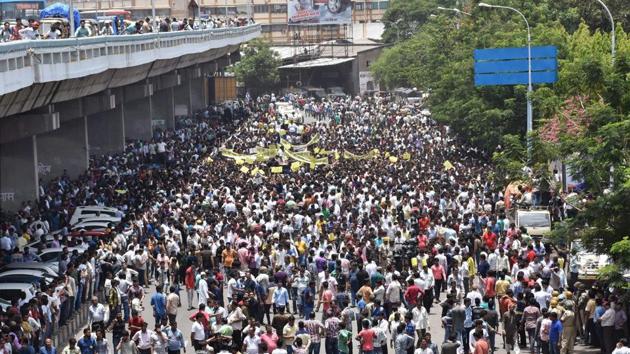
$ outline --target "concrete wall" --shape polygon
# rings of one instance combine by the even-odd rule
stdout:
[[[119,152],[123,150],[125,145],[124,112],[124,104],[120,103],[115,109],[88,116],[87,120],[88,132],[89,155],[100,155]]]
[[[150,140],[152,136],[152,105],[151,103],[152,99],[150,95],[148,97],[125,103],[124,106],[124,120],[125,140]]]
[[[49,173],[40,173],[40,179],[46,181],[61,175],[66,171],[71,178],[75,178],[81,174],[87,169],[89,160],[88,153],[88,145],[87,116],[62,123],[60,128],[54,131],[37,136],[37,157],[39,164],[45,166],[47,171],[50,166]]]
[[[38,182],[37,175],[37,140],[36,136],[32,136],[0,145],[0,208],[3,210],[15,210],[19,208],[22,201],[37,199]]]

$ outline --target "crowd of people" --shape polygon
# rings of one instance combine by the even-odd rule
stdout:
[[[485,155],[453,137],[447,129],[421,113],[420,106],[398,103],[389,96],[336,98],[322,103],[291,95],[278,98],[317,115],[317,121],[302,123],[298,116],[282,116],[276,109],[276,96],[247,100],[229,109],[215,106],[179,123],[177,130],[156,132],[153,142],[131,142],[123,153],[93,159],[87,172],[74,181],[64,175],[42,186],[40,201],[25,204],[17,214],[3,217],[2,232],[8,246],[0,258],[3,263],[18,253],[25,261],[31,251],[22,246],[50,230],[64,229],[55,243],[72,247],[82,241],[66,236],[69,219],[76,205],[116,206],[125,217],[101,239],[88,240],[88,252],[63,253],[60,262],[60,278],[28,303],[17,301],[0,314],[3,323],[0,350],[51,354],[51,333],[81,301],[89,301],[89,326],[80,339],[71,339],[62,353],[176,354],[191,348],[197,350],[251,353],[349,353],[484,354],[497,352],[572,353],[578,341],[600,348],[603,353],[628,354],[626,306],[614,290],[597,284],[579,284],[572,257],[515,227],[503,202],[502,186],[492,184],[492,166]],[[156,325],[150,328],[143,316],[145,296],[149,297]],[[293,164],[296,152],[308,157],[328,162]],[[254,162],[229,157],[224,152],[257,156]],[[178,314],[186,307],[190,322],[177,323]],[[430,327],[431,316],[439,316],[440,331]],[[96,289],[103,289],[104,301],[93,297]],[[113,333],[111,345],[107,341],[107,330]],[[190,337],[183,335],[183,327],[190,328]],[[45,225],[33,231],[32,224]]]
[[[74,30],[70,31],[68,22],[60,21],[53,23],[44,31],[41,27],[40,20],[32,18],[25,20],[18,17],[13,25],[6,20],[0,28],[0,42],[7,42],[19,40],[54,39],[68,38],[72,34],[76,38],[97,36],[120,35],[127,35],[160,32],[170,32],[200,30],[218,28],[246,26],[255,22],[252,18],[232,17],[213,17],[201,20],[190,18],[177,19],[168,17],[152,20],[148,17],[134,21],[126,21],[123,17],[100,21],[81,19]]]

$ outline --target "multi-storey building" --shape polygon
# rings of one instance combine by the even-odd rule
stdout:
[[[115,8],[130,10],[134,19],[151,15],[154,7],[156,15],[162,17],[167,16],[179,18],[186,17],[193,17],[197,18],[225,16],[226,13],[232,16],[252,17],[258,23],[262,25],[263,37],[276,44],[286,44],[298,42],[305,43],[317,43],[334,39],[368,38],[370,31],[369,24],[380,21],[389,4],[388,0],[352,1],[352,24],[342,25],[289,25],[287,14],[287,0],[76,0],[73,5],[80,10],[102,10]]]

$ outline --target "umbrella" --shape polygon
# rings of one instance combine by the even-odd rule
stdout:
[[[69,9],[68,5],[60,3],[54,3],[40,11],[40,19],[49,18],[69,18]],[[76,27],[71,30],[74,31],[79,24],[80,20],[80,14],[77,8],[73,9],[74,19],[74,27]]]

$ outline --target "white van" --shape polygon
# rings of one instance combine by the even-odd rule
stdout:
[[[545,210],[517,210],[515,217],[515,223],[517,228],[524,227],[526,228],[529,235],[533,237],[542,237],[546,233],[551,232],[551,217],[549,211]]]
[[[94,220],[105,221],[117,224],[121,222],[123,214],[122,212],[115,208],[108,207],[92,206],[78,206],[75,210],[70,220],[70,225],[74,225],[82,221],[87,220]]]

